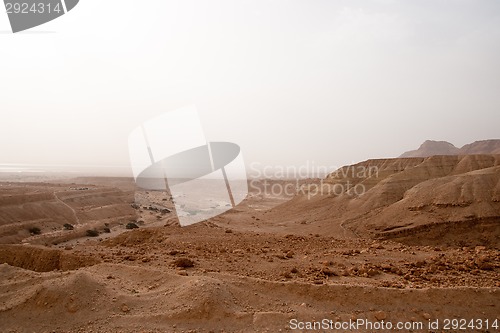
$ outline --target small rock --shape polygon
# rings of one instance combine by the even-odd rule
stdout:
[[[387,314],[383,311],[378,311],[374,313],[374,316],[376,320],[381,321],[386,319],[387,318]]]
[[[475,248],[475,252],[478,253],[480,253],[484,251],[485,249],[486,251],[486,247],[484,246],[476,246]]]
[[[337,275],[333,271],[326,267],[325,267],[321,269],[321,273],[327,276],[333,276]]]
[[[173,263],[174,266],[184,268],[189,268],[194,266],[194,262],[190,259],[186,258],[177,258]]]

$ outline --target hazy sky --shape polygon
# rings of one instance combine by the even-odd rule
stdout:
[[[119,167],[127,173],[129,169],[127,139],[130,132],[147,118],[191,104],[197,105],[208,140],[232,141],[240,145],[247,165],[301,165],[309,161],[317,165],[338,166],[370,158],[393,157],[417,147],[426,139],[447,140],[458,146],[477,140],[500,137],[500,0],[416,1],[379,0],[375,1],[256,1],[80,0],[79,5],[63,17],[24,33],[11,34],[6,13],[0,13],[0,164],[98,165]]]

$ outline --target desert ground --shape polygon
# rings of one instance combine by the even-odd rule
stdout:
[[[39,179],[35,177],[4,176],[0,186],[0,332],[343,332],[399,331],[404,332],[496,332],[500,330],[500,154],[419,157],[370,160],[342,168],[322,179],[294,180],[251,180],[249,196],[237,207],[204,222],[180,228],[169,193],[137,189],[132,178],[92,177]],[[362,326],[355,329],[308,329],[307,325],[324,319],[336,323],[353,322],[423,324],[400,330],[376,329]],[[292,195],[270,190],[289,186],[295,190]],[[456,318],[462,327],[444,326]]]

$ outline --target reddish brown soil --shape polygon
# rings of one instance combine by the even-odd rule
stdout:
[[[4,243],[19,243],[0,245],[0,332],[290,332],[290,320],[313,321],[325,318],[338,322],[352,320],[427,322],[451,318],[500,320],[500,254],[498,236],[498,220],[495,220],[498,170],[496,158],[462,162],[455,160],[445,160],[447,167],[424,177],[430,161],[405,161],[407,166],[396,170],[391,162],[379,162],[386,167],[379,180],[363,180],[374,191],[363,198],[340,198],[330,195],[321,195],[309,198],[303,193],[292,198],[271,196],[255,193],[235,209],[205,222],[182,228],[178,226],[174,213],[160,213],[145,206],[131,207],[135,197],[171,208],[173,203],[162,193],[134,190],[130,180],[80,179],[75,184],[3,183],[0,189],[0,210],[2,214]],[[470,198],[482,198],[465,206],[438,206],[444,202],[453,200],[458,184],[465,188],[471,184]],[[422,196],[429,181],[445,183],[442,177],[450,177],[451,190],[441,189],[431,197]],[[26,228],[38,225],[41,229],[41,235],[30,235]],[[76,217],[74,231],[64,230],[62,226]],[[125,224],[135,220],[140,229],[126,230]],[[87,229],[97,229],[99,237],[85,237]],[[467,213],[463,208],[475,211],[476,218],[461,219]],[[428,216],[453,217],[439,224]],[[419,206],[418,201],[435,209],[407,209]],[[499,330],[477,328],[466,331],[494,332]],[[393,196],[382,197],[376,193],[387,193],[396,188]],[[414,178],[423,177],[418,181],[408,181],[404,170]],[[399,210],[401,219],[383,219],[396,216]]]

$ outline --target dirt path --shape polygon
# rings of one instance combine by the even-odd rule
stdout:
[[[53,192],[54,198],[63,205],[70,209],[74,218],[74,223],[79,225],[80,221],[77,215],[75,210],[69,205],[59,198],[57,195],[58,192]]]

